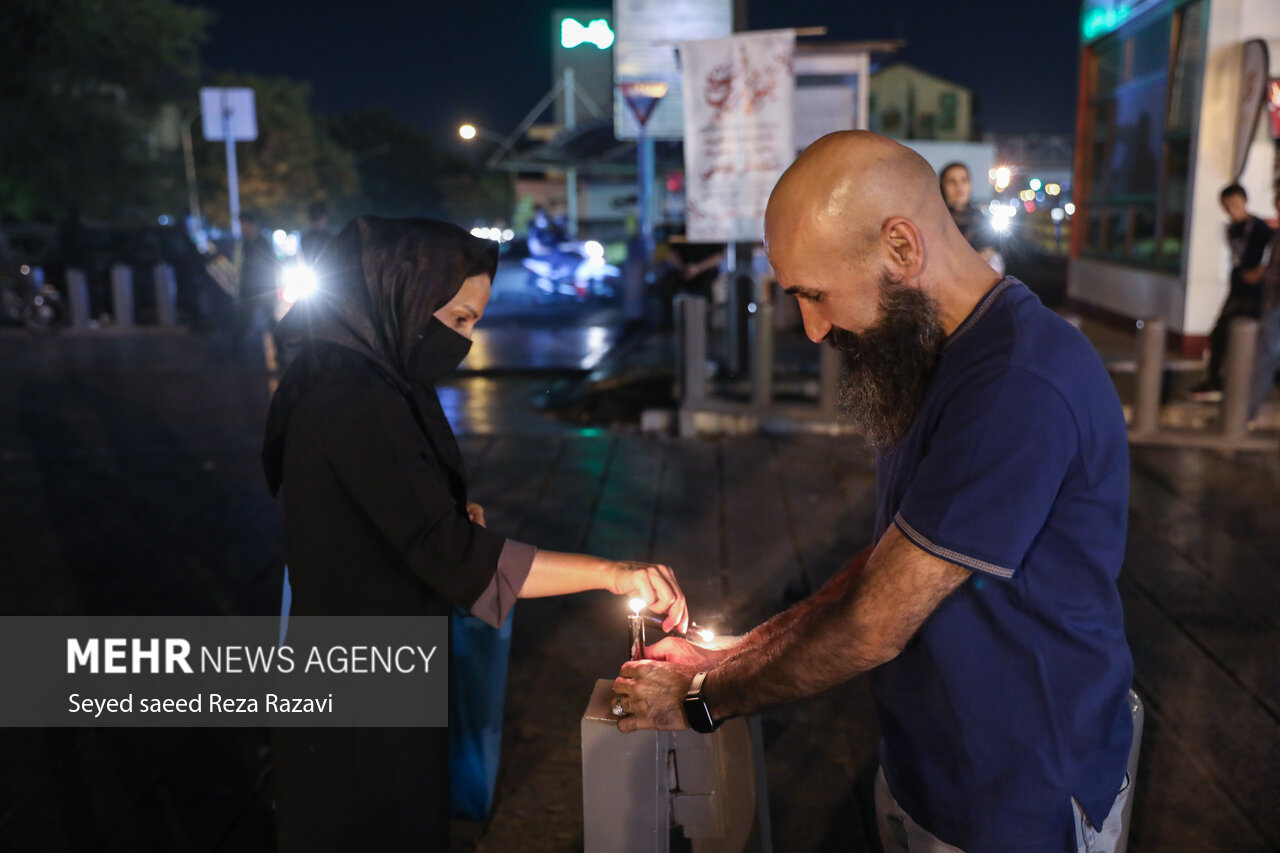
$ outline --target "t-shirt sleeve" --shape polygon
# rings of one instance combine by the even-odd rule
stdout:
[[[458,506],[426,440],[407,408],[401,414],[391,400],[361,400],[355,407],[341,413],[326,432],[321,449],[340,485],[401,557],[412,574],[456,606],[469,610],[488,586],[497,570],[506,539],[470,521],[464,509]]]
[[[1019,368],[1000,368],[961,385],[944,409],[893,523],[919,548],[955,564],[1005,579],[1014,577],[1049,516],[1079,446],[1075,419],[1063,396],[1045,380]]]

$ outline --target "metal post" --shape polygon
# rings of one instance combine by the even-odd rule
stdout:
[[[642,241],[645,266],[645,279],[647,284],[653,254],[654,242],[652,206],[652,190],[654,179],[654,144],[652,139],[648,137],[642,124],[637,140],[639,225]]]
[[[566,172],[566,207],[568,235],[571,239],[576,239],[578,231],[578,191],[576,167],[570,166]],[[576,127],[576,99],[575,72],[572,67],[566,67],[563,71],[565,131],[573,131]]]
[[[758,299],[748,309],[754,308],[752,315],[752,404],[758,410],[765,410],[772,402],[772,391],[774,348],[773,305]]]
[[[198,115],[198,111],[189,119],[183,123],[182,140],[187,181],[189,210],[193,229],[200,221],[200,214],[196,171],[191,133],[191,124]]]
[[[76,269],[67,269],[66,278],[70,308],[70,320],[73,328],[86,328],[90,325],[91,313],[86,273]]]
[[[1248,318],[1237,318],[1231,322],[1222,407],[1222,435],[1226,438],[1244,438],[1248,431],[1248,419],[1257,340],[1258,321]]]
[[[155,265],[153,273],[157,319],[159,325],[168,327],[177,326],[176,289],[176,280],[175,271],[172,265],[163,262]]]
[[[131,267],[121,264],[112,265],[110,273],[112,289],[114,324],[119,327],[132,327],[134,323],[134,299],[132,275]]]
[[[224,93],[223,112],[224,132],[225,140],[228,177],[228,192],[232,235],[238,242],[242,236],[240,224],[240,205],[235,144],[232,134],[231,116],[232,112],[226,101],[226,96]]]
[[[1132,432],[1140,434],[1153,433],[1159,430],[1164,351],[1166,338],[1165,325],[1163,319],[1149,319],[1142,322],[1139,329],[1135,397],[1132,419]]]
[[[706,374],[707,338],[706,327],[707,301],[704,297],[683,294],[676,298],[676,308],[680,324],[681,392],[681,407],[699,406],[705,400],[707,379]]]

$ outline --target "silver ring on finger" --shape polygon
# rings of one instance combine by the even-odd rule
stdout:
[[[613,715],[619,717],[626,716],[626,713],[623,708],[622,703],[622,697],[614,697],[612,704],[612,711]]]

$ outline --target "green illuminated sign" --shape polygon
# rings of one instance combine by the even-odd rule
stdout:
[[[1113,31],[1118,28],[1130,18],[1132,9],[1131,5],[1123,4],[1114,7],[1090,9],[1083,15],[1081,25],[1081,33],[1084,40],[1089,41]]]
[[[592,44],[601,50],[608,49],[614,43],[615,37],[607,21],[600,19],[591,20],[586,27],[574,18],[566,18],[561,21],[561,43],[564,48],[571,49],[583,44]]]

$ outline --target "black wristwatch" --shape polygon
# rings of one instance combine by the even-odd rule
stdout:
[[[691,729],[700,733],[710,733],[716,730],[721,723],[712,719],[709,707],[702,695],[702,686],[707,674],[706,670],[696,674],[691,681],[689,689],[683,701],[683,708],[686,719]]]

